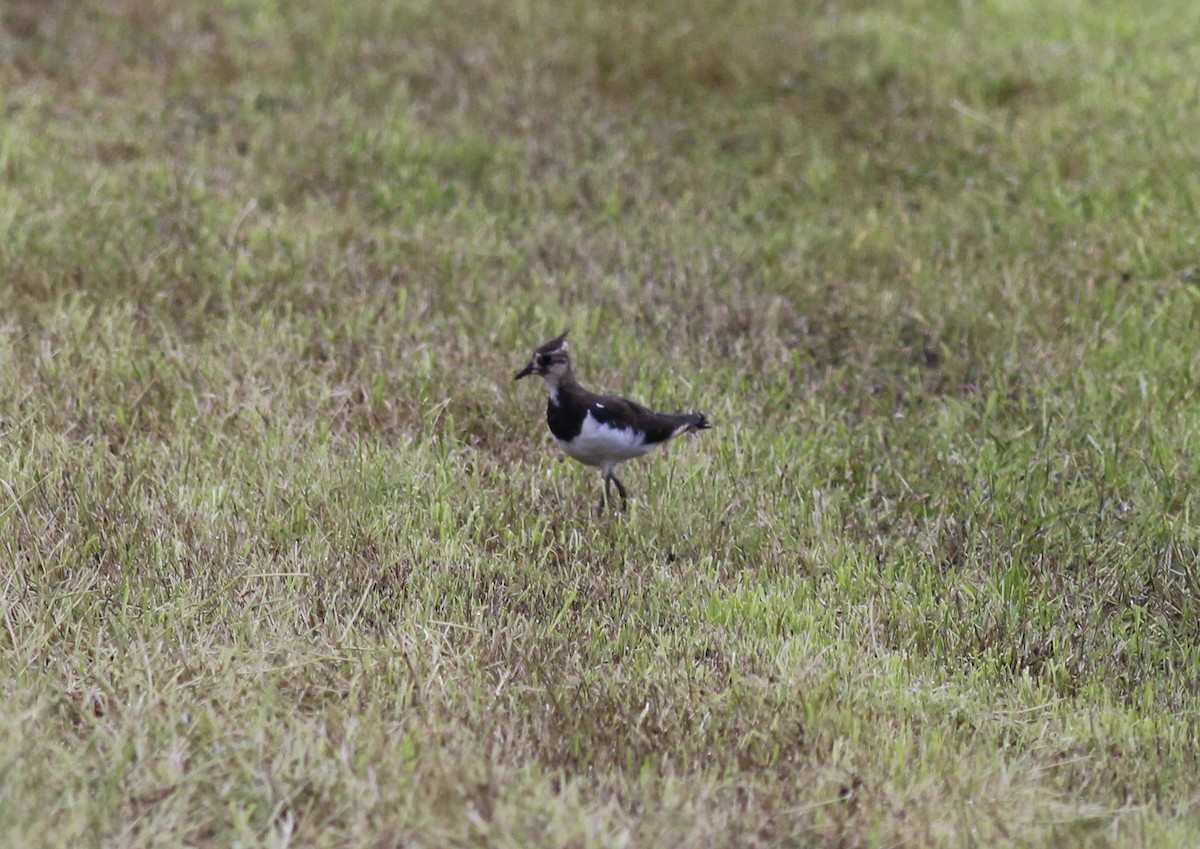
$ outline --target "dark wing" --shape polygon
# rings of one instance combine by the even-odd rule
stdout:
[[[630,428],[643,433],[647,444],[653,444],[667,440],[684,430],[707,426],[707,420],[700,414],[673,414],[657,413],[629,399],[612,396],[593,395],[589,406],[592,416],[599,422],[615,428]]]

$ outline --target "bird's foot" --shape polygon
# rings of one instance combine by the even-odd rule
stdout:
[[[615,504],[620,513],[626,513],[628,510],[628,501],[625,497],[618,500],[612,500],[601,497],[596,504],[594,509],[596,516],[603,516],[610,503]]]

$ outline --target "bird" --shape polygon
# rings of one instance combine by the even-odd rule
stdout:
[[[618,464],[645,454],[678,436],[712,428],[711,423],[703,413],[657,413],[631,400],[615,396],[598,394],[583,387],[577,380],[572,369],[566,337],[569,331],[565,332],[535,349],[528,363],[514,375],[514,380],[520,380],[530,375],[542,376],[548,393],[547,422],[551,433],[559,447],[569,456],[586,465],[598,467],[603,475],[604,489],[596,509],[599,514],[611,500],[611,488],[615,484],[623,510],[628,497],[626,489],[616,474]]]

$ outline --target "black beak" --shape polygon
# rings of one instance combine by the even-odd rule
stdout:
[[[528,364],[521,370],[514,375],[514,380],[519,380],[533,373],[534,373],[534,365],[532,362]]]

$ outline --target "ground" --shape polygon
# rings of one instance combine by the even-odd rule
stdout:
[[[13,846],[713,847],[1195,846],[1200,839],[1200,501],[1200,256],[1196,244],[1200,180],[1200,4],[1013,0],[782,3],[748,0],[253,3],[248,0],[13,0],[0,9],[0,638],[0,845]],[[703,410],[716,427],[623,468],[635,502],[626,515],[593,516],[599,476],[559,456],[545,429],[541,387],[510,380],[532,348],[567,327],[584,384],[662,408]]]

